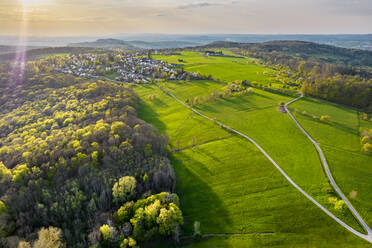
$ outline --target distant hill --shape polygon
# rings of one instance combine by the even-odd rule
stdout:
[[[357,49],[350,49],[315,43],[302,41],[283,40],[281,41],[272,41],[260,43],[243,43],[220,41],[211,43],[207,45],[198,48],[239,48],[244,49],[252,53],[279,53],[292,56],[298,58],[305,60],[310,60],[338,64],[353,66],[365,66],[372,67],[372,51],[361,50]]]
[[[129,43],[122,40],[114,39],[99,39],[97,40],[92,42],[88,42],[72,43],[67,46],[74,47],[88,47],[92,48],[109,49],[116,49],[131,50],[135,50],[139,49],[135,47],[130,44]]]
[[[101,49],[85,47],[49,47],[47,48],[42,48],[27,50],[27,57],[26,55],[27,60],[32,60],[45,56],[55,54],[74,53],[72,54],[89,53],[96,53],[103,52],[103,50]],[[13,52],[8,53],[0,54],[0,61],[9,61],[14,59],[15,55],[15,50],[13,50]]]
[[[144,49],[157,49],[176,48],[182,48],[192,46],[196,46],[201,44],[196,42],[182,41],[158,41],[154,42],[138,41],[128,41],[126,42],[133,46]]]
[[[75,47],[88,47],[106,49],[119,49],[128,50],[151,49],[155,49],[176,48],[182,48],[184,47],[200,45],[201,44],[196,42],[182,41],[160,41],[152,42],[137,40],[130,41],[126,41],[118,39],[99,39],[93,42],[88,42],[72,43],[68,46]]]
[[[0,45],[0,55],[2,54],[6,54],[15,52],[19,47],[15,46],[12,46]],[[26,50],[42,48],[43,47],[39,47],[29,46],[24,48],[26,49]]]

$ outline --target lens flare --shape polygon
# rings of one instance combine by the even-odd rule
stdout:
[[[26,4],[32,4],[30,3],[35,2],[38,0],[23,0],[23,4],[22,21],[20,26],[18,42],[17,47],[15,54],[14,60],[12,66],[12,70],[10,79],[10,83],[14,86],[11,88],[15,88],[23,85],[24,74],[25,70],[26,63],[26,59],[27,53],[26,55],[27,39],[27,17]]]

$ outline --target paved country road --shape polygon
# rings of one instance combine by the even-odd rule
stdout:
[[[188,105],[171,93],[165,89],[156,82],[157,87],[158,87],[164,92],[195,113],[209,120],[230,131],[239,135],[248,140],[256,146],[265,156],[293,186],[318,207],[329,216],[349,231],[361,238],[371,243],[372,243],[372,232],[370,228],[360,216],[347,199],[343,194],[336,184],[330,172],[324,155],[320,147],[302,127],[298,123],[291,113],[288,111],[287,106],[292,103],[302,98],[303,95],[285,104],[285,108],[288,113],[295,123],[307,137],[312,141],[316,148],[320,156],[327,175],[332,185],[340,196],[345,202],[353,214],[366,230],[367,234],[360,233],[345,223],[329,211],[308,194],[291,179],[281,168],[268,154],[261,146],[248,136],[218,121],[212,118],[205,115]]]
[[[288,105],[304,97],[303,93],[298,92],[302,95],[301,96],[285,104],[284,107],[287,112],[291,118],[298,127],[313,144],[316,148],[322,162],[324,169],[329,180],[331,184],[338,194],[344,201],[347,205],[349,209],[358,221],[368,233],[368,235],[365,235],[368,241],[372,242],[372,231],[371,229],[366,223],[356,210],[345,196],[341,190],[337,185],[331,173],[327,162],[324,154],[318,143],[311,137],[297,121],[290,111],[288,109]]]

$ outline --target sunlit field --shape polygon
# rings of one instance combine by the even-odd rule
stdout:
[[[299,247],[319,246],[336,247],[342,244],[361,247],[368,245],[349,233],[327,216],[292,187],[259,151],[249,142],[233,135],[228,134],[217,126],[210,125],[209,121],[201,119],[196,131],[189,118],[191,111],[153,86],[135,86],[134,90],[141,96],[141,106],[140,116],[157,127],[160,131],[169,133],[171,148],[179,137],[179,124],[189,138],[194,131],[201,139],[194,148],[190,147],[170,155],[178,179],[177,192],[181,196],[181,202],[185,217],[185,236],[193,234],[193,221],[200,221],[203,234],[210,237],[196,243],[190,237],[183,242],[185,246],[215,247],[238,246],[254,247],[258,245],[284,247],[292,246]],[[265,120],[270,117],[271,122],[286,126],[276,141],[281,140],[286,143],[278,144],[284,148],[290,146],[292,152],[280,159],[281,150],[276,153],[269,143],[264,145],[281,163],[288,173],[296,179],[300,185],[308,190],[319,200],[325,202],[326,196],[323,191],[328,185],[313,147],[299,134],[294,135],[294,142],[284,138],[287,131],[297,133],[285,114],[277,113],[277,101],[289,100],[289,98],[260,91],[249,96],[226,99],[226,103],[213,102],[200,106],[201,111],[214,107],[213,115],[225,121],[235,116],[242,120],[236,119],[238,127],[258,138],[266,128],[270,130],[267,137],[275,130],[275,126],[265,126]],[[207,83],[204,87],[202,82],[194,82],[195,86],[189,87],[190,91],[181,83],[168,82],[167,87],[174,94],[180,93],[180,98],[188,97],[194,93],[202,93],[199,89],[205,87],[206,93],[215,88]],[[296,142],[308,148],[308,153],[312,154],[312,160],[301,154],[295,155]],[[342,217],[358,229],[358,225],[349,214]],[[168,110],[177,108],[177,117],[173,119]],[[252,115],[263,122],[258,123],[248,119]],[[156,100],[149,100],[147,96],[156,93]],[[330,237],[338,241],[329,243]],[[180,123],[179,119],[189,119]],[[268,140],[264,137],[258,141]]]
[[[307,131],[311,134],[324,150],[336,181],[349,199],[357,208],[365,218],[370,226],[372,223],[372,195],[371,191],[372,165],[372,156],[361,151],[360,132],[365,128],[372,128],[371,122],[361,120],[358,111],[335,104],[324,101],[308,98],[306,98],[292,105],[291,110],[296,113],[296,117]],[[323,122],[318,119],[323,115],[330,115],[330,122]],[[351,192],[356,192],[355,197]]]
[[[256,60],[249,58],[205,56],[201,53],[193,52],[182,52],[181,55],[153,55],[155,59],[163,60],[168,62],[182,65],[186,71],[194,72],[198,72],[204,75],[212,75],[213,78],[224,82],[228,82],[238,80],[246,80],[263,84],[267,84],[271,82],[275,82],[275,78],[276,72],[270,68],[266,68],[258,64]],[[183,62],[179,62],[180,58]]]

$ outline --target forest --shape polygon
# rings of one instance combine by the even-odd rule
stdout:
[[[315,61],[310,58],[305,59],[296,57],[275,51],[254,53],[244,50],[240,52],[245,55],[249,55],[263,60],[267,64],[282,70],[286,70],[294,73],[293,77],[298,83],[302,85],[301,91],[306,95],[323,99],[364,110],[365,111],[372,112],[372,73],[370,67],[355,67],[347,65],[324,62],[319,61]]]
[[[130,89],[118,84],[100,81],[91,81],[65,74],[51,72],[50,65],[39,61],[27,63],[25,68],[13,66],[4,63],[0,65],[0,246],[1,247],[32,247],[132,247],[155,238],[172,236],[177,240],[183,220],[177,195],[172,193],[175,188],[175,175],[167,156],[168,135],[160,135],[153,127],[137,117],[139,97]]]

